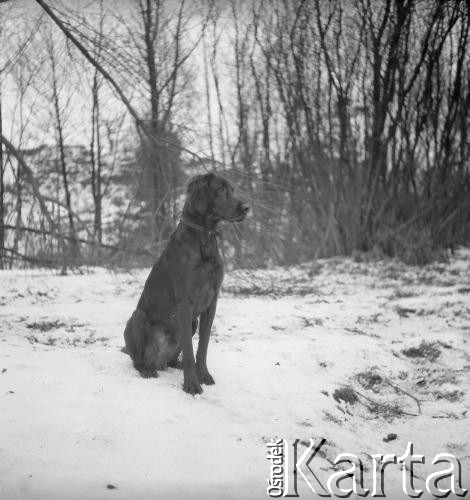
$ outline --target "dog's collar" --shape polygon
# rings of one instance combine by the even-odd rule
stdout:
[[[193,229],[206,233],[210,236],[218,236],[219,232],[215,229],[211,230],[201,225],[195,223],[189,220],[183,216],[180,220],[180,222]]]

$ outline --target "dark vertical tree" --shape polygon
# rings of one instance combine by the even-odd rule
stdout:
[[[4,183],[4,168],[3,149],[3,145],[0,145],[0,269],[4,269],[4,262],[5,254],[4,250],[5,246],[4,214],[4,198],[5,194]],[[0,136],[3,135],[2,103],[1,74],[0,75]]]

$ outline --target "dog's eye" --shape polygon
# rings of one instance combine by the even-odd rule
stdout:
[[[226,187],[224,186],[220,186],[217,191],[219,192],[217,193],[224,194],[226,191]]]

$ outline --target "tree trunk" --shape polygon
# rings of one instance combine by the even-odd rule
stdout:
[[[102,241],[102,172],[101,149],[100,120],[99,97],[98,93],[99,87],[97,70],[95,71],[92,88],[92,130],[90,147],[91,159],[91,178],[92,192],[94,204],[94,215],[93,238],[97,246],[96,251],[99,258]]]
[[[3,146],[4,145],[0,144],[0,269],[4,269],[4,254],[5,242],[4,219],[4,174],[3,151]],[[3,133],[2,124],[2,103],[1,80],[0,83],[0,137]]]
[[[50,51],[51,49],[50,57],[52,73],[52,82],[53,100],[56,122],[56,128],[59,151],[59,160],[65,197],[71,242],[72,257],[75,258],[79,256],[79,249],[78,242],[76,239],[76,233],[72,210],[71,196],[70,191],[67,168],[65,150],[65,146],[63,132],[63,125],[59,99],[59,92],[57,86],[56,62],[52,44],[51,42]]]

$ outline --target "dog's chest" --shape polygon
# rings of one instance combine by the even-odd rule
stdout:
[[[194,300],[194,308],[196,313],[199,314],[209,306],[217,295],[223,279],[223,262],[220,256],[217,245],[217,242],[214,237],[207,245],[201,245],[201,258],[199,264],[197,265],[193,285],[195,289]]]

